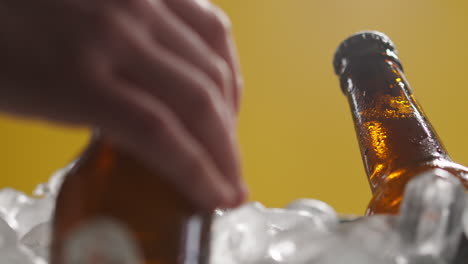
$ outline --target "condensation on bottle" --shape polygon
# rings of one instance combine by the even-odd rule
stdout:
[[[450,172],[458,177],[467,188],[468,186],[468,168],[452,161],[416,99],[404,74],[403,68],[394,45],[386,35],[375,31],[358,32],[342,42],[337,49],[334,58],[334,69],[339,78],[341,88],[348,100],[351,110],[363,162],[373,195],[367,210],[367,214],[384,213],[394,214],[398,212],[406,184],[414,177],[430,169],[439,168]]]

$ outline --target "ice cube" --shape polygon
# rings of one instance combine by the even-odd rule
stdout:
[[[322,220],[319,216],[310,214],[310,213],[302,211],[291,210],[279,208],[269,208],[265,210],[265,214],[267,219],[267,223],[271,234],[274,235],[279,232],[281,232],[298,228],[302,228],[302,226],[306,225],[308,229],[321,230],[326,230],[327,228]]]
[[[334,248],[339,238],[333,233],[317,231],[313,229],[307,229],[305,224],[302,228],[298,228],[278,233],[278,234],[274,236],[273,240],[268,249],[268,258],[272,260],[267,263],[286,263],[290,264],[313,263],[319,259],[327,249]]]
[[[387,215],[381,214],[379,215],[375,215],[362,218],[357,221],[341,224],[338,228],[337,232],[343,239],[353,244],[358,243],[364,250],[371,252],[379,252],[383,255],[393,256],[396,255],[400,248],[399,246],[401,238],[398,232],[398,217],[394,215]]]
[[[41,199],[32,199],[31,202],[25,205],[20,209],[15,218],[18,224],[17,230],[19,237],[23,236],[28,232],[35,226],[41,223],[46,222],[50,220],[55,206],[55,201],[53,197],[45,197]]]
[[[0,264],[34,264],[33,259],[23,253],[15,248],[10,248],[8,249],[0,249]]]
[[[395,231],[396,228],[397,216],[376,215],[368,218],[364,218],[358,221],[345,224],[337,225],[333,228],[317,228],[313,225],[304,224],[298,225],[293,228],[279,233],[275,235],[268,251],[269,258],[278,263],[298,264],[319,263],[385,263],[375,261],[391,261],[392,257],[397,254],[398,235]],[[386,250],[391,250],[392,254],[383,253]]]
[[[14,216],[10,214],[5,213],[2,211],[0,211],[0,219],[4,220],[12,229],[16,230],[18,225],[16,220]]]
[[[0,264],[46,264],[46,263],[43,259],[36,257],[26,248],[20,245],[18,247],[4,248],[0,248]]]
[[[293,201],[286,206],[287,209],[295,210],[308,213],[315,217],[320,218],[325,225],[330,226],[336,226],[339,221],[338,216],[335,210],[331,206],[324,202],[319,200],[303,198],[304,199],[298,199]]]
[[[297,228],[292,230],[280,233],[275,237],[273,242],[269,249],[269,255],[276,263],[289,264],[339,264],[343,263],[352,264],[393,264],[393,258],[398,252],[398,235],[395,231],[397,221],[396,216],[375,215],[375,216],[360,219],[359,221],[343,224],[334,229],[328,230],[307,229],[305,225],[301,229]]]
[[[28,196],[21,192],[10,188],[5,188],[0,190],[0,212],[6,215],[10,218],[14,218],[21,208],[27,205],[32,203],[32,199]]]
[[[393,260],[386,258],[377,251],[375,252],[370,252],[364,249],[359,245],[359,241],[354,241],[354,243],[350,243],[350,241],[337,241],[333,246],[328,248],[324,251],[319,259],[314,262],[304,262],[300,264],[308,264],[312,263],[317,264],[393,264]]]
[[[43,183],[38,185],[33,192],[34,195],[38,197],[43,197],[48,195],[55,196],[57,195],[63,181],[65,177],[74,167],[76,163],[76,161],[74,161],[65,167],[54,172],[47,183]]]
[[[259,203],[249,203],[235,210],[224,212],[222,216],[215,218],[212,229],[212,238],[211,263],[234,264],[240,264],[259,263],[264,258],[270,239],[267,222],[265,215],[265,208]]]
[[[98,259],[100,263],[125,264],[139,264],[141,260],[141,255],[140,250],[135,242],[126,228],[117,222],[111,219],[97,219],[83,225],[70,235],[65,244],[65,249],[64,264],[74,264],[95,263]]]
[[[458,179],[447,171],[439,169],[433,169],[418,176],[409,183],[406,188],[403,202],[401,208],[401,216],[399,222],[399,228],[405,245],[408,251],[406,254],[411,255],[426,255],[450,261],[456,252],[462,233],[462,215],[465,204],[465,192],[463,187]]]
[[[409,257],[405,259],[406,258],[397,259],[396,264],[447,264],[447,262],[446,262],[440,258],[434,256],[426,255],[418,255],[416,256],[409,256]]]
[[[304,246],[302,250],[297,254],[302,254],[303,258],[301,264],[307,264],[311,263],[318,264],[336,264],[340,263],[355,264],[394,264],[394,258],[401,252],[400,245],[400,238],[397,232],[397,216],[389,215],[375,215],[350,222],[341,224],[328,235],[321,235],[326,239],[315,239],[313,244]]]
[[[25,235],[20,239],[20,242],[32,251],[35,255],[43,258],[48,261],[49,257],[49,249],[51,238],[51,222],[44,222],[34,227]]]
[[[5,220],[1,219],[0,220],[0,248],[8,248],[15,247],[17,244],[17,237],[16,233],[12,228]]]

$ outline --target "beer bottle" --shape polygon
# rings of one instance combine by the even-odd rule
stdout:
[[[176,264],[183,263],[204,264],[208,262],[209,252],[209,229],[211,225],[211,212],[200,212],[165,180],[148,169],[130,154],[110,142],[98,132],[94,132],[91,143],[66,177],[57,198],[56,209],[53,224],[53,234],[51,264],[64,264],[64,246],[70,234],[81,225],[94,219],[104,217],[113,219],[126,227],[142,251],[144,259],[141,264]]]
[[[351,109],[363,161],[373,196],[368,207],[366,214],[385,213],[397,213],[401,202],[405,186],[413,177],[431,168],[438,168],[446,170],[455,175],[468,187],[468,168],[453,162],[450,158],[413,94],[403,72],[403,68],[393,44],[389,38],[381,33],[373,31],[356,33],[341,43],[334,56],[334,69],[339,78],[342,91],[347,96]]]

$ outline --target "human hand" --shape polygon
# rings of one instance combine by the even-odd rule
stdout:
[[[170,180],[200,206],[206,208],[238,206],[245,198],[246,191],[240,175],[239,157],[235,133],[236,119],[242,82],[228,19],[217,7],[205,0],[40,0],[36,1],[16,0],[1,0],[0,8],[0,110],[24,116],[81,125],[97,127],[142,160],[149,166],[170,176]]]

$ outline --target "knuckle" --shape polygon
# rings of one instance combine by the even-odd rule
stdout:
[[[200,117],[205,117],[211,115],[214,111],[214,100],[212,95],[209,89],[203,88],[201,89],[197,89],[197,92],[195,92],[188,98],[189,102],[189,105],[188,109],[190,112],[191,116]]]
[[[231,76],[230,69],[228,65],[225,61],[221,59],[217,59],[216,61],[215,59],[214,75],[213,77],[216,83],[222,87],[223,87],[228,84],[231,80]]]
[[[212,19],[210,25],[210,32],[216,37],[223,37],[231,33],[232,26],[231,22],[229,18],[222,10],[217,7],[213,7],[212,10]]]
[[[230,32],[232,28],[232,23],[230,19],[226,13],[218,7],[214,7],[214,12],[222,27],[225,32]]]

